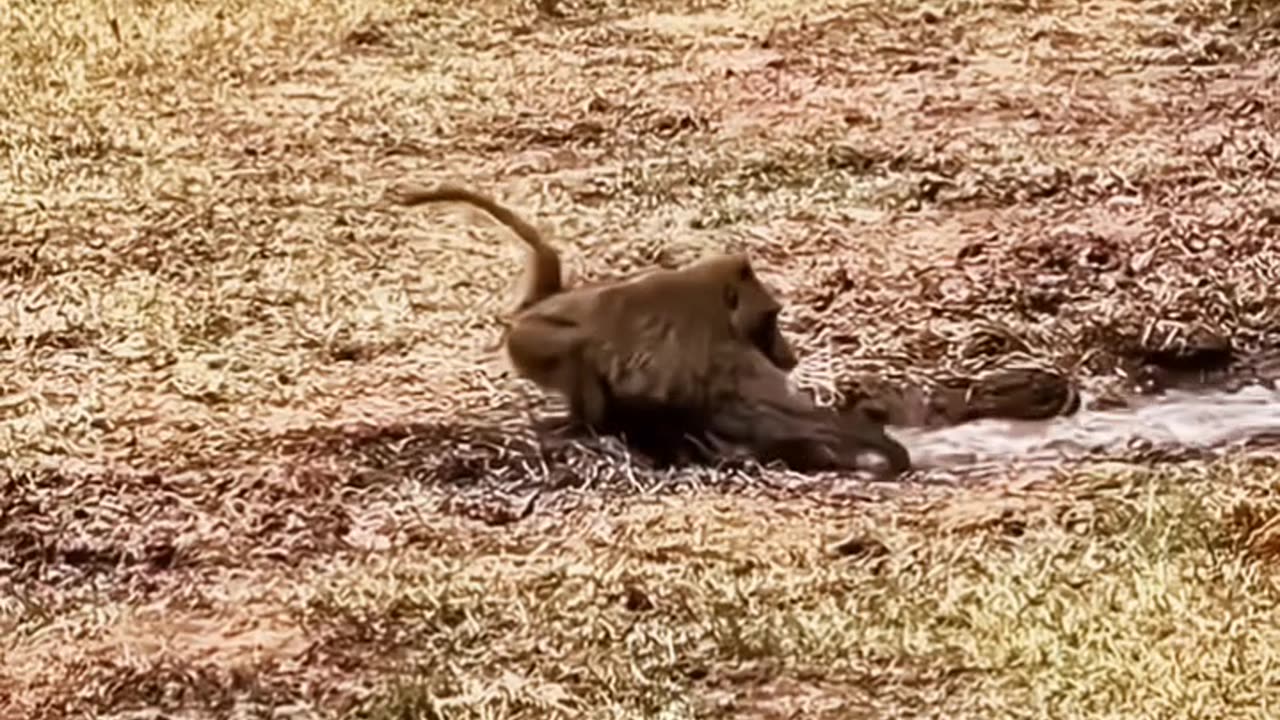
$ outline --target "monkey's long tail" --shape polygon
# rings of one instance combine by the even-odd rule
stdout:
[[[563,287],[560,260],[555,250],[547,243],[538,230],[513,211],[483,194],[453,184],[442,184],[429,188],[415,185],[399,189],[388,190],[387,196],[402,205],[411,206],[436,202],[462,202],[483,210],[514,233],[530,248],[534,255],[527,281],[527,286],[517,310],[521,310],[561,291]]]

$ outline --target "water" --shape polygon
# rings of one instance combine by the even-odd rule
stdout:
[[[911,451],[913,464],[922,469],[948,467],[1003,460],[1040,461],[1080,457],[1092,451],[1120,450],[1138,441],[1154,445],[1211,449],[1265,435],[1280,433],[1280,392],[1253,385],[1232,393],[1221,392],[1205,393],[1170,391],[1156,398],[1140,398],[1129,407],[1106,410],[1089,409],[1091,399],[1085,396],[1083,409],[1072,416],[1040,421],[985,419],[943,428],[890,428],[890,432]]]

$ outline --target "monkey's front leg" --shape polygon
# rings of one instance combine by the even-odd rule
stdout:
[[[897,475],[911,469],[911,460],[909,451],[900,443],[889,435],[883,421],[865,410],[857,408],[838,414],[833,416],[833,421],[837,423],[840,431],[839,447],[842,453],[848,453],[853,456],[852,462],[857,463],[857,456],[868,449],[882,456],[888,464],[888,474]]]
[[[911,464],[906,450],[884,433],[883,426],[861,412],[842,417],[829,410],[817,407],[809,398],[796,394],[787,386],[785,374],[754,353],[740,356],[734,368],[737,382],[735,392],[721,395],[717,400],[711,430],[751,447],[762,460],[779,459],[793,469],[800,471],[835,469],[869,470],[862,458],[866,450],[872,450],[884,456],[894,475],[901,472]]]

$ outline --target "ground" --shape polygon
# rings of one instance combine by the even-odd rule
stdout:
[[[886,484],[752,467],[650,469],[615,443],[546,443],[530,429],[543,395],[511,379],[493,350],[522,256],[515,240],[480,215],[452,208],[389,208],[381,193],[400,180],[459,180],[500,196],[547,230],[578,280],[687,261],[713,249],[746,249],[787,304],[783,325],[805,359],[796,377],[832,402],[867,378],[943,377],[1031,361],[1104,393],[1141,358],[1230,343],[1242,363],[1280,349],[1277,10],[1265,4],[1206,2],[563,1],[558,18],[529,1],[75,3],[40,0],[0,8],[0,483],[0,717],[736,718],[1271,717],[1280,703],[1280,515],[1275,458],[1265,447],[1209,453],[1145,453]]]

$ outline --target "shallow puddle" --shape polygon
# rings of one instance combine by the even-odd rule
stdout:
[[[1209,449],[1280,432],[1280,392],[1255,385],[1235,392],[1197,393],[1173,390],[1159,397],[1137,400],[1131,407],[1105,410],[1090,410],[1091,398],[1084,398],[1084,408],[1073,416],[1037,421],[985,419],[944,428],[890,428],[890,432],[911,450],[914,465],[921,469],[952,467],[995,461],[1047,461],[1080,457],[1092,452],[1119,451],[1135,443]]]

